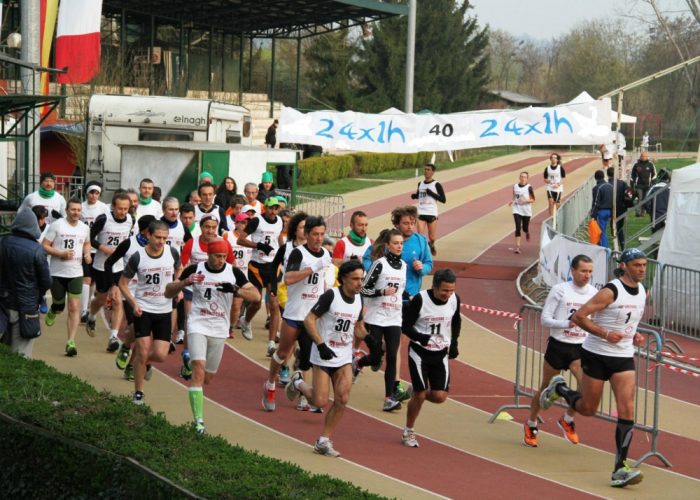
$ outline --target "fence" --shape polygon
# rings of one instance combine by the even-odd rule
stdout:
[[[596,184],[595,179],[591,176],[586,182],[572,193],[562,204],[555,217],[549,220],[551,226],[554,230],[567,236],[575,237],[583,222],[589,218],[592,202],[592,189]]]
[[[344,213],[345,207],[342,195],[329,195],[321,193],[316,193],[300,191],[294,191],[277,189],[276,192],[286,197],[290,201],[293,208],[298,211],[304,211],[310,215],[321,216],[325,219],[327,225],[326,230],[326,234],[331,237],[338,238],[343,236],[344,218]]]
[[[656,332],[645,328],[639,328],[638,332],[645,335],[645,344],[637,348],[636,357],[636,378],[637,388],[635,402],[634,428],[650,434],[650,450],[644,454],[636,461],[635,467],[654,455],[666,466],[671,467],[671,463],[658,450],[659,426],[659,406],[662,354],[662,344],[660,335]],[[541,326],[541,307],[526,304],[521,307],[516,349],[516,373],[514,387],[514,403],[500,406],[490,417],[489,423],[493,423],[501,413],[507,410],[530,409],[529,401],[521,401],[525,398],[532,399],[542,384],[542,365],[549,335],[548,329]],[[617,421],[614,405],[614,397],[608,383],[595,416],[606,421]],[[569,373],[569,386],[575,386],[573,378]]]

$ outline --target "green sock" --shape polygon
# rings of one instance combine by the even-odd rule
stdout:
[[[203,412],[203,391],[202,387],[191,387],[189,390],[189,398],[192,411],[195,420],[203,420],[202,414]]]

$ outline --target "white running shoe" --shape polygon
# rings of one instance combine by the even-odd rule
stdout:
[[[242,316],[239,321],[242,331],[242,336],[247,340],[252,340],[253,338],[253,333],[251,324],[244,318]]]
[[[301,395],[299,398],[296,408],[299,411],[308,411],[310,410],[310,406],[305,396]]]
[[[175,343],[178,344],[183,344],[184,342],[185,334],[184,330],[178,330]]]
[[[264,383],[263,390],[262,405],[265,411],[271,412],[275,410],[276,407],[275,402],[275,387],[273,383],[272,388],[270,388],[266,380]]]
[[[290,401],[294,401],[300,395],[300,391],[295,387],[294,382],[298,380],[302,379],[302,375],[300,371],[295,371],[288,383],[285,386],[285,392],[286,396]]]
[[[549,409],[555,401],[561,397],[557,392],[556,389],[559,384],[565,383],[564,377],[560,375],[555,375],[550,381],[548,386],[541,392],[540,397],[540,407],[545,410]]]
[[[419,442],[417,441],[416,434],[411,430],[404,430],[402,436],[402,441],[405,446],[412,447],[419,447]]]
[[[331,441],[327,440],[322,443],[318,440],[317,440],[314,446],[314,452],[318,454],[330,457],[339,457],[340,453],[335,450]]]

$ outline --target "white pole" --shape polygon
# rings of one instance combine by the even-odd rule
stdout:
[[[21,33],[22,37],[21,48],[21,59],[25,62],[40,65],[40,0],[24,0],[20,2],[21,14]],[[31,137],[28,158],[24,158],[26,167],[29,171],[30,185],[26,187],[29,191],[32,187],[31,182],[38,178],[40,158],[39,130]],[[29,68],[21,68],[22,93],[29,95],[39,95],[40,75]],[[32,129],[39,119],[39,110],[35,109],[28,113],[28,122],[24,128],[25,133]]]
[[[415,54],[416,21],[417,0],[409,0],[409,8],[408,21],[406,61],[405,86],[405,113],[413,113],[414,74]]]

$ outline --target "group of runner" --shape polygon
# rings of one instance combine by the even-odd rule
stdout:
[[[73,198],[62,207],[55,202],[54,177],[44,175],[39,200],[56,218],[46,226],[42,244],[51,257],[52,302],[45,321],[50,327],[68,302],[67,356],[77,355],[76,334],[82,315],[89,336],[95,336],[97,312],[110,302],[111,322],[107,351],[116,352],[116,366],[134,381],[133,403],[143,404],[145,381],[151,377],[151,363],[162,362],[177,342],[183,342],[181,375],[190,382],[189,399],[196,431],[204,434],[203,386],[212,382],[221,361],[226,340],[240,327],[244,339],[253,339],[252,320],[265,303],[267,310],[269,372],[263,384],[262,405],[265,411],[276,411],[276,388],[283,385],[286,397],[300,410],[324,411],[333,389],[333,402],[313,451],[326,456],[339,456],[330,439],[347,405],[352,385],[367,365],[376,371],[385,364],[382,410],[395,412],[409,399],[402,441],[408,447],[419,447],[414,425],[424,402],[443,403],[448,396],[450,377],[449,360],[457,357],[461,322],[459,297],[455,292],[457,277],[450,269],[435,270],[431,288],[422,290],[422,277],[432,272],[438,214],[437,203],[447,201],[442,186],[432,178],[436,168],[430,163],[413,196],[419,207],[407,205],[392,210],[391,225],[374,242],[367,237],[368,215],[358,210],[351,215],[349,233],[336,242],[328,239],[323,218],[282,208],[287,202],[271,193],[260,202],[258,187],[251,183],[225,207],[214,203],[216,188],[208,177],[201,179],[193,203],[180,204],[176,198],[153,200],[154,181],[143,178],[137,191],[117,191],[108,206],[99,200],[102,187],[97,181],[86,184],[84,202]],[[590,284],[592,260],[583,254],[572,260],[571,281],[552,288],[544,308],[543,325],[552,331],[544,362],[541,397],[535,398],[525,429],[525,445],[537,447],[537,413],[562,396],[571,408],[557,421],[569,442],[578,443],[573,416],[594,414],[606,380],[611,380],[619,415],[616,433],[617,456],[611,485],[623,486],[641,481],[641,473],[627,465],[626,457],[633,427],[634,366],[632,345],[642,340],[636,329],[644,308],[646,256],[636,249],[628,249],[621,255],[620,276],[598,292]],[[512,192],[518,249],[521,230],[529,237],[528,225],[534,193],[524,172]],[[557,154],[545,171],[551,207],[559,203],[564,172]],[[401,333],[410,339],[407,355],[411,384],[406,386],[399,381]],[[579,381],[579,393],[568,388],[559,372],[569,368]]]

